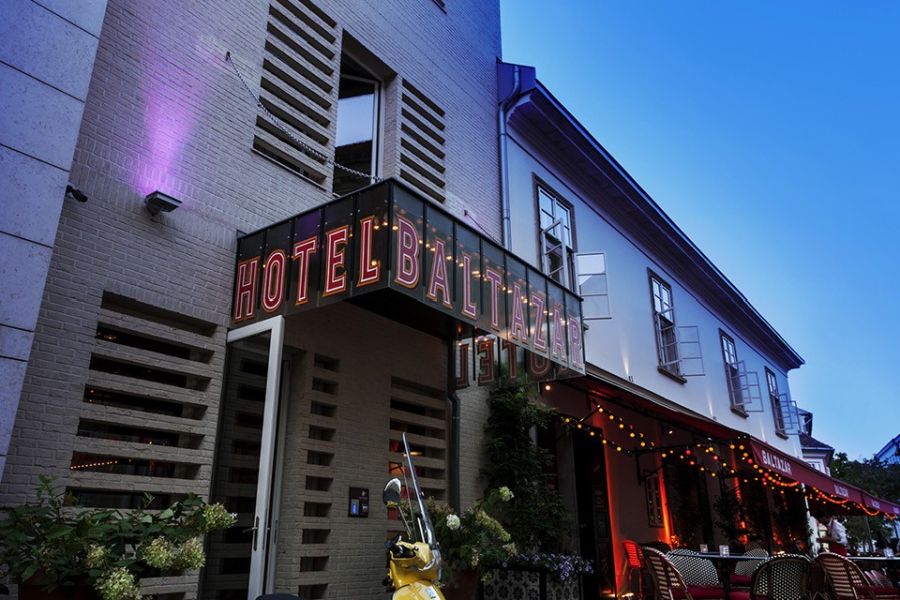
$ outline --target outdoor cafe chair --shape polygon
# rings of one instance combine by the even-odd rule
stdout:
[[[637,597],[641,600],[644,598],[643,585],[643,575],[646,569],[646,565],[643,551],[640,545],[632,540],[624,540],[624,545],[626,553],[628,570],[627,573],[629,585],[632,585],[634,573],[637,572]]]
[[[750,595],[751,600],[805,600],[811,597],[810,591],[812,564],[809,558],[799,555],[780,555],[764,560],[757,564],[752,576]]]
[[[694,551],[686,549],[676,549],[669,552],[667,556],[682,576],[685,582],[690,586],[721,587],[721,583],[716,567],[711,561]]]
[[[815,560],[825,572],[828,583],[833,595],[833,600],[900,600],[900,590],[892,586],[874,585],[867,580],[861,569],[849,559],[833,553],[825,552],[818,555]]]
[[[715,600],[724,598],[724,589],[720,586],[698,586],[686,584],[680,572],[666,555],[656,549],[644,546],[643,550],[645,561],[653,581],[656,600]]]
[[[768,552],[762,548],[753,548],[745,552],[743,556],[752,557],[758,557],[758,560],[748,560],[739,562],[735,565],[734,572],[730,577],[731,586],[746,587],[750,587],[753,573],[763,560],[767,559],[769,556]]]

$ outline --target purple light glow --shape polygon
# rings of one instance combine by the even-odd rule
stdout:
[[[144,152],[140,158],[140,166],[133,174],[132,184],[142,197],[156,190],[181,198],[185,196],[181,170],[186,158],[185,149],[198,121],[205,85],[195,74],[183,68],[176,67],[174,63],[191,64],[190,57],[168,57],[152,54],[144,57],[144,75],[140,84],[144,106]]]

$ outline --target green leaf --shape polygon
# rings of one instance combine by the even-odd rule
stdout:
[[[72,531],[72,527],[68,525],[61,524],[52,527],[48,530],[45,537],[49,540],[57,539],[67,535]]]
[[[35,561],[28,564],[22,573],[21,580],[24,582],[28,580],[37,572],[39,564]]]
[[[162,519],[169,519],[173,517],[174,516],[174,512],[171,508],[163,511],[159,514],[159,518]]]
[[[153,521],[153,516],[149,514],[145,514],[140,518],[140,522],[146,524],[151,524]]]

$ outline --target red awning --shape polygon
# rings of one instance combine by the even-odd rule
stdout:
[[[567,380],[567,384],[629,409],[645,413],[665,423],[710,437],[725,440],[735,437],[741,433],[709,418],[671,401],[636,391],[623,389],[621,385],[609,382],[596,372],[589,372],[588,376]],[[592,371],[592,366],[588,364],[588,370]]]
[[[860,489],[830,476],[815,469],[801,460],[786,454],[759,440],[751,437],[750,444],[754,459],[759,465],[780,475],[799,482],[820,492],[835,500],[845,500],[851,502],[868,511],[878,511],[892,517],[900,517],[900,507],[895,503],[886,501],[876,498]]]
[[[900,506],[896,503],[876,498],[866,493],[863,493],[864,502],[866,507],[870,510],[877,510],[895,518],[900,518]]]

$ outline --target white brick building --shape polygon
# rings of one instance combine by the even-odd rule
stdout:
[[[81,3],[11,0],[3,4],[0,64],[4,93],[0,154],[4,198],[0,207],[1,274],[17,284],[0,291],[0,505],[26,502],[41,475],[53,475],[86,506],[135,507],[149,491],[159,506],[190,493],[222,501],[239,516],[239,526],[210,539],[205,572],[145,581],[143,591],[178,598],[244,598],[275,589],[314,598],[382,598],[384,536],[393,526],[380,502],[370,502],[367,518],[349,514],[349,496],[376,495],[398,462],[400,432],[411,435],[424,488],[432,495],[466,507],[480,495],[481,440],[494,361],[567,379],[543,387],[543,398],[570,419],[536,437],[557,455],[557,486],[576,519],[568,549],[598,561],[601,575],[585,587],[586,599],[623,592],[622,541],[723,543],[708,513],[720,483],[666,460],[690,448],[718,448],[716,471],[765,461],[768,478],[780,478],[799,454],[786,376],[802,359],[528,70],[500,64],[499,5],[481,0],[238,0],[183,2],[92,1]],[[516,322],[517,293],[526,313]],[[472,367],[460,386],[461,364]]]
[[[499,237],[495,64],[500,54],[498,3],[468,0],[445,7],[435,0],[348,1],[278,0],[211,2],[87,2],[78,11],[66,3],[13,1],[2,6],[4,103],[2,162],[6,184],[2,206],[3,274],[21,286],[3,289],[3,391],[0,415],[0,504],[19,503],[29,498],[40,474],[51,474],[86,505],[131,507],[148,491],[162,504],[189,492],[225,499],[248,528],[253,520],[262,415],[258,352],[252,343],[236,346],[231,363],[233,385],[223,392],[237,237],[331,200],[333,193],[369,184],[367,177],[337,181],[325,155],[337,157],[381,178],[393,177],[489,236]],[[307,598],[382,598],[384,507],[373,502],[369,520],[347,517],[348,487],[369,488],[376,496],[389,475],[391,429],[404,428],[417,411],[433,417],[434,458],[425,457],[434,493],[446,496],[451,483],[470,502],[476,492],[483,403],[479,391],[461,395],[460,456],[453,473],[448,466],[449,421],[446,343],[344,303],[286,322],[286,418],[282,532],[270,581]],[[246,597],[250,566],[249,539],[234,529],[229,540],[212,540],[203,597]],[[199,578],[191,574],[147,583],[145,591],[195,597]],[[225,58],[227,51],[255,94],[291,133],[285,136],[256,106]],[[143,198],[157,190],[182,202],[176,212],[150,215]],[[361,135],[352,102],[369,94],[370,128]],[[365,315],[366,327],[352,343],[338,333]],[[68,181],[87,196],[87,203],[62,198]],[[338,108],[346,98],[350,113],[340,133]],[[229,443],[216,460],[217,434]],[[355,143],[367,136],[366,157]],[[388,351],[373,351],[378,340]]]

